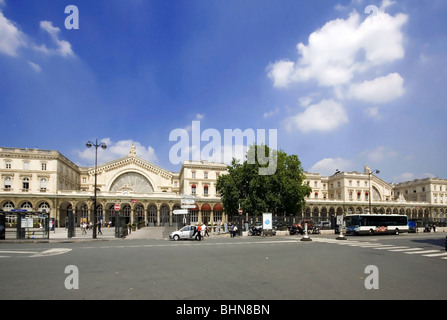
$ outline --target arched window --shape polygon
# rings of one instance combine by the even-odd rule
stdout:
[[[49,213],[50,211],[50,207],[48,203],[46,202],[44,202],[40,204],[38,210],[39,212],[43,212],[45,210],[46,213]]]
[[[169,224],[169,206],[165,204],[163,204],[160,209],[160,213],[161,225],[166,226],[170,225]]]
[[[123,211],[123,216],[128,217],[130,217],[131,209],[130,205],[126,204],[125,206],[124,204]]]
[[[153,204],[149,206],[148,211],[148,220],[149,226],[156,226],[157,224],[157,209],[156,205]]]
[[[32,211],[32,206],[30,202],[27,201],[23,203],[21,207],[21,209],[28,211]]]
[[[8,212],[14,209],[14,204],[11,202],[9,201],[5,203],[3,207],[3,211]]]

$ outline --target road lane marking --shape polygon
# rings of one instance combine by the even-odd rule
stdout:
[[[398,249],[407,249],[410,247],[406,246],[394,246],[390,247],[385,247],[375,248],[373,249],[379,250],[383,250]]]
[[[53,248],[55,249],[51,249],[40,252],[35,254],[29,257],[44,257],[58,255],[66,253],[72,251],[72,249],[64,248]]]
[[[34,254],[37,252],[35,251],[24,251],[8,250],[1,250],[0,253],[4,253],[9,254],[13,253],[14,254]]]
[[[422,248],[409,248],[405,249],[393,249],[388,251],[395,252],[406,252],[411,251],[422,250]]]
[[[425,253],[426,254],[430,253],[439,252],[439,250],[424,250],[420,251],[406,252],[404,253],[411,254],[421,254]]]
[[[447,252],[441,252],[437,253],[424,255],[422,256],[431,257],[436,257],[447,256]]]

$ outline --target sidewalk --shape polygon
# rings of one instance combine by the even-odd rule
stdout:
[[[77,227],[75,231],[75,236],[71,238],[68,238],[68,234],[67,229],[63,228],[57,228],[56,227],[54,231],[50,231],[49,238],[51,240],[108,240],[115,239],[115,228],[101,228],[102,235],[97,232],[97,239],[93,239],[93,230],[87,230],[87,233],[83,235],[81,229]]]

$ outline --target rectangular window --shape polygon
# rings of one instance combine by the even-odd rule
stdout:
[[[6,177],[4,181],[4,188],[9,191],[11,188],[11,179],[10,177]]]
[[[45,163],[41,163],[41,169],[42,171],[46,171],[47,169],[47,164]]]
[[[11,162],[10,161],[6,161],[5,164],[6,169],[11,169]]]
[[[29,180],[28,178],[24,178],[23,181],[23,191],[28,191],[29,189]]]

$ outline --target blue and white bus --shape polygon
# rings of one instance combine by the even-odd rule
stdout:
[[[406,215],[380,214],[359,214],[355,215],[348,215],[344,217],[344,220],[346,228],[346,233],[355,235],[366,234],[372,235],[377,234],[397,234],[404,232],[408,233],[409,229],[408,224],[408,218]]]

